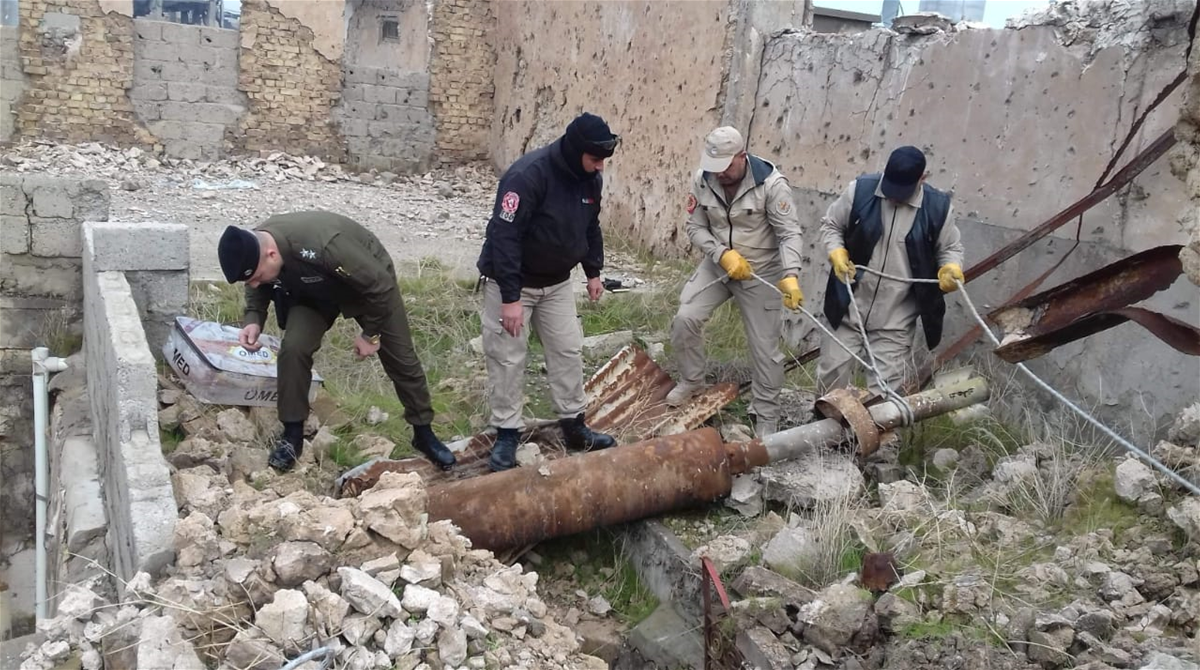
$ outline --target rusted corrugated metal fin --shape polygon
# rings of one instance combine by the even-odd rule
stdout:
[[[988,317],[1003,330],[1002,343],[995,353],[1006,361],[1017,362],[1041,356],[1059,346],[1091,335],[1133,319],[1161,338],[1185,353],[1189,344],[1191,328],[1183,323],[1160,314],[1139,308],[1127,313],[1130,305],[1145,299],[1170,286],[1182,272],[1178,244],[1153,248],[1121,260],[1043,292],[993,311]]]

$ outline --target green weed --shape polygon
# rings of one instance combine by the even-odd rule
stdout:
[[[572,582],[590,595],[601,594],[609,603],[617,619],[630,626],[635,625],[650,615],[658,607],[659,601],[640,580],[631,563],[624,558],[619,538],[606,528],[591,532],[540,544],[537,551],[550,561],[560,566],[560,572],[566,569]]]

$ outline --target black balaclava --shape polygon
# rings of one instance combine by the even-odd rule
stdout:
[[[602,118],[590,113],[584,112],[569,124],[562,138],[562,151],[564,159],[572,173],[579,179],[593,178],[595,174],[584,171],[582,164],[582,156],[585,152],[598,158],[607,158],[613,155],[615,147],[605,148],[595,143],[600,142],[610,142],[616,137]]]

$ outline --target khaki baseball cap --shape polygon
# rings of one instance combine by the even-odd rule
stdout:
[[[706,137],[703,151],[701,155],[700,164],[701,169],[707,172],[718,173],[725,171],[729,166],[735,156],[745,150],[745,142],[740,132],[735,128],[728,126],[723,126],[714,130]]]

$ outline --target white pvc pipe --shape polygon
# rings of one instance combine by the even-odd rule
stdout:
[[[46,533],[48,501],[48,450],[47,443],[48,419],[48,401],[47,384],[50,373],[64,370],[68,367],[65,359],[49,356],[48,348],[41,347],[31,350],[34,413],[35,485],[36,518],[35,529],[35,609],[36,621],[40,622],[46,618],[48,601],[48,583]]]

